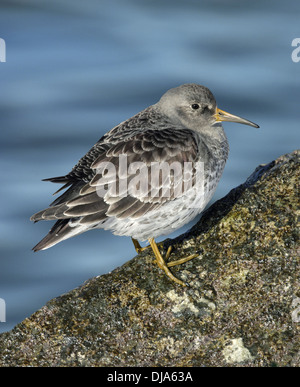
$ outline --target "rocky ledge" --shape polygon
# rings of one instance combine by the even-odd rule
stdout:
[[[206,211],[197,225],[179,239],[165,242],[174,244],[174,251],[169,259],[175,259],[199,250],[199,257],[182,265],[170,268],[176,276],[189,283],[190,287],[183,287],[170,281],[153,262],[154,258],[149,249],[112,272],[89,280],[79,287],[49,302],[38,311],[18,325],[11,331],[0,335],[0,366],[247,366],[300,366],[300,322],[299,245],[296,215],[299,208],[300,152],[296,151],[263,166],[259,166],[246,182],[233,190]]]

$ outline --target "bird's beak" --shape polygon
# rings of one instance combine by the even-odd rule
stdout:
[[[217,108],[214,116],[217,122],[224,121],[234,122],[244,124],[258,128],[260,127],[256,124],[250,121],[243,118],[226,112],[218,108]]]

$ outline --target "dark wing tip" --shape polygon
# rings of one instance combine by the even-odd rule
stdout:
[[[42,179],[42,181],[49,181],[55,183],[65,183],[69,181],[69,178],[66,174],[65,176],[61,176],[48,178]]]

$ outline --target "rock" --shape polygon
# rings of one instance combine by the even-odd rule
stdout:
[[[175,249],[169,259],[177,259],[200,249],[199,257],[182,265],[170,268],[175,275],[190,284],[189,288],[174,284],[153,262],[154,257],[149,249],[112,272],[89,280],[81,286],[49,302],[38,311],[18,325],[11,331],[0,335],[0,366],[247,366],[300,366],[300,319],[299,246],[296,216],[299,206],[299,177],[300,173],[299,150],[285,155],[267,165],[259,166],[246,182],[210,207],[199,222],[187,233],[173,241]]]
[[[249,361],[252,361],[253,359],[249,350],[243,346],[243,342],[242,338],[236,338],[238,339],[233,339],[227,344],[222,352],[226,362],[229,363],[241,363]]]

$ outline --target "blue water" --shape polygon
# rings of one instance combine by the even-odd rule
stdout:
[[[6,41],[6,63],[0,63],[0,139],[1,143],[0,166],[1,170],[0,297],[6,301],[6,322],[0,322],[0,331],[6,331],[41,307],[49,300],[79,285],[90,277],[111,271],[133,257],[135,253],[130,238],[113,236],[109,231],[92,231],[67,241],[43,252],[33,253],[30,249],[49,231],[50,223],[31,224],[29,220],[30,215],[48,205],[57,186],[50,183],[40,182],[42,178],[65,174],[107,130],[151,104],[155,103],[168,88],[189,82],[204,84],[212,90],[221,109],[240,115],[260,124],[260,129],[229,123],[224,124],[232,151],[214,199],[222,197],[232,188],[243,182],[258,164],[266,163],[299,147],[299,106],[300,64],[292,61],[292,40],[300,36],[299,22],[300,3],[294,0],[278,1],[232,1],[88,0],[54,0],[43,2],[36,0],[8,0],[0,2],[0,37]],[[173,234],[178,236],[192,225]]]

